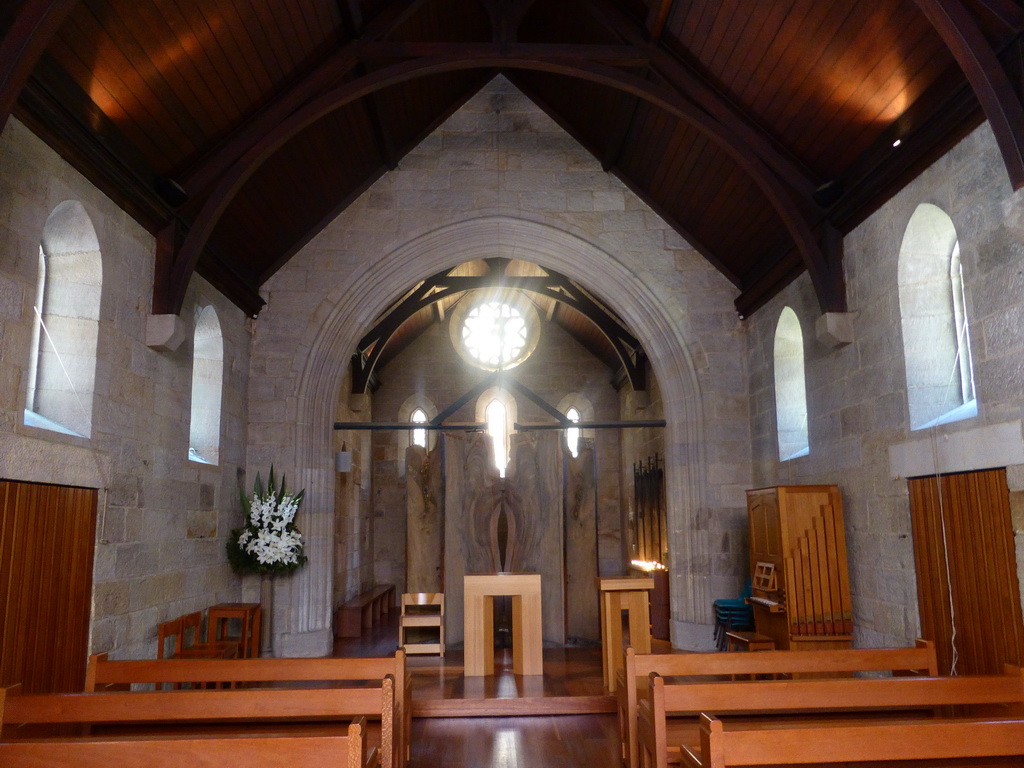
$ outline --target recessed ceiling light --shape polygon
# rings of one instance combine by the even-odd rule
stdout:
[[[893,149],[894,148],[898,147],[901,145],[902,141],[901,139],[896,139],[892,144]]]

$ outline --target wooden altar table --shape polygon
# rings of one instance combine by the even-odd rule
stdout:
[[[650,612],[649,592],[655,587],[653,578],[599,578],[595,579],[599,588],[602,638],[602,664],[605,687],[612,693],[616,687],[616,671],[623,666],[622,610],[626,610],[628,614],[629,640],[631,647],[638,653],[651,653]]]
[[[509,573],[464,575],[464,675],[469,678],[494,674],[493,596],[512,596],[512,631],[513,673],[521,675],[543,675],[542,653],[541,574]]]

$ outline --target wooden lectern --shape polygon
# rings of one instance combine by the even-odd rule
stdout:
[[[494,674],[493,596],[512,596],[512,632],[513,672],[520,675],[543,675],[542,643],[541,584],[540,574],[499,573],[491,574],[465,575],[464,583],[464,676],[469,677]]]
[[[616,687],[616,671],[623,666],[622,610],[626,610],[628,614],[629,642],[637,653],[651,653],[651,648],[649,592],[654,588],[654,578],[602,578],[598,577],[596,581],[599,588],[602,636],[602,664],[605,688],[614,693]]]

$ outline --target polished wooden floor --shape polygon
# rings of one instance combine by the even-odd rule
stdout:
[[[617,723],[613,698],[604,691],[599,648],[549,648],[544,650],[544,676],[514,676],[510,651],[496,651],[496,674],[480,678],[464,678],[461,651],[448,651],[445,656],[410,656],[408,662],[412,684],[413,716],[411,768],[616,768],[620,767]],[[397,612],[392,612],[392,619],[361,640],[338,640],[333,651],[336,656],[372,656],[393,654],[397,647]]]

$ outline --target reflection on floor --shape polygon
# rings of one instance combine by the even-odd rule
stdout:
[[[513,675],[511,651],[495,651],[496,674],[480,678],[464,678],[461,651],[447,651],[445,656],[413,656],[408,659],[413,692],[413,731],[411,768],[431,768],[442,765],[454,768],[615,768],[620,765],[617,722],[613,697],[604,691],[599,648],[550,648],[544,650],[544,675],[526,677]],[[336,641],[334,656],[369,656],[390,655],[397,649],[397,611],[390,620],[361,639]]]

